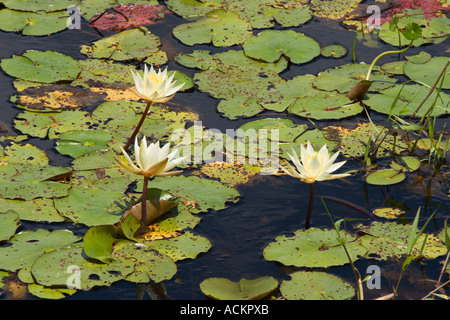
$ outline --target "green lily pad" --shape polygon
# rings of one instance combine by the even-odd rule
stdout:
[[[399,183],[406,179],[406,175],[402,172],[396,171],[398,170],[388,169],[381,169],[383,170],[378,170],[369,174],[366,178],[366,182],[369,184],[374,185],[390,185]]]
[[[41,167],[30,165],[20,165],[15,165],[0,166],[0,179],[1,183],[0,188],[0,194],[3,198],[12,199],[31,200],[37,198],[50,198],[63,197],[67,195],[70,188],[70,186],[66,184],[54,181],[59,176],[71,175],[72,168],[57,167],[51,166]]]
[[[207,92],[212,96],[216,98],[230,99],[241,96],[248,97],[255,96],[259,90],[266,88],[271,84],[276,83],[282,80],[276,72],[269,70],[261,70],[260,68],[232,65],[225,65],[214,69],[205,70],[205,71],[194,74],[194,80],[200,91]]]
[[[159,51],[161,44],[159,37],[153,34],[144,27],[134,29],[126,30],[94,42],[90,45],[85,45],[81,46],[81,53],[88,55],[91,58],[97,58],[110,59],[120,61],[135,59],[143,59]]]
[[[278,281],[272,277],[267,276],[254,279],[241,279],[237,282],[235,282],[225,278],[210,278],[203,280],[200,284],[201,291],[208,297],[219,300],[258,300],[263,298],[269,294],[278,287]]]
[[[194,22],[178,25],[172,31],[174,36],[183,43],[190,46],[197,44],[211,43],[215,46],[220,47],[224,47],[243,43],[248,38],[251,36],[251,26],[245,21],[239,18],[238,14],[221,9],[219,9],[207,13],[205,16]]]
[[[144,244],[160,253],[168,256],[175,261],[187,259],[194,259],[200,254],[208,251],[212,246],[208,239],[200,236],[195,235],[187,230],[185,233],[177,237],[161,240],[146,241]]]
[[[35,12],[40,11],[51,12],[55,11],[66,10],[69,6],[78,4],[76,0],[46,0],[42,1],[38,0],[3,0],[2,4],[8,8],[20,11],[30,11]]]
[[[353,102],[347,97],[343,95],[333,95],[329,93],[320,92],[316,90],[317,92],[315,96],[306,96],[298,100],[288,108],[291,113],[302,117],[320,120],[333,119],[338,119],[353,116],[361,113],[363,109],[359,102]]]
[[[344,46],[338,45],[329,45],[324,47],[323,47],[320,52],[322,56],[329,57],[338,58],[342,57],[346,55],[347,51]]]
[[[311,0],[311,7],[313,15],[319,17],[323,17],[331,19],[338,19],[342,18],[347,14],[351,12],[362,0],[338,0],[334,1],[320,0]]]
[[[258,102],[257,98],[254,97],[248,98],[244,96],[236,96],[228,100],[223,100],[218,103],[217,109],[222,115],[232,120],[242,117],[244,118],[251,117],[263,111],[264,109]]]
[[[422,117],[434,105],[433,111],[431,113],[432,116],[441,116],[449,113],[450,111],[449,103],[450,99],[450,95],[442,91],[437,96],[437,90],[435,90],[428,96],[431,90],[429,87],[417,84],[413,84],[411,85],[400,85],[382,90],[378,93],[371,93],[367,94],[367,99],[363,101],[366,105],[380,113],[389,114],[391,113],[391,106],[395,103],[395,106],[392,113],[401,116],[411,116],[414,112],[416,117]]]
[[[386,73],[392,75],[399,75],[404,74],[404,66],[406,62],[407,61],[401,60],[403,61],[398,61],[390,62],[383,64],[380,68]]]
[[[405,56],[406,60],[411,62],[415,64],[420,64],[428,62],[432,57],[432,55],[424,51],[420,51],[418,54],[411,56]]]
[[[9,210],[15,211],[19,216],[20,220],[28,221],[45,222],[63,222],[64,218],[60,216],[54,206],[53,199],[40,198],[36,198],[31,201],[6,199],[0,198],[0,212],[6,212]]]
[[[67,28],[67,21],[70,17],[66,10],[53,12],[46,12],[42,11],[34,12],[29,12],[13,10],[8,8],[0,10],[0,29],[7,32],[20,32],[24,35],[35,36],[44,36],[64,30]]]
[[[120,202],[124,196],[123,192],[109,191],[96,188],[88,188],[81,186],[73,186],[70,191],[67,197],[55,199],[55,206],[61,215],[71,220],[71,221],[89,226],[115,224],[120,218],[121,214],[116,212],[112,209],[110,209],[116,202]]]
[[[336,90],[340,93],[347,93],[361,81],[365,79],[370,66],[366,64],[346,64],[348,65],[343,65],[320,72],[313,82],[313,85],[318,89],[328,91],[332,91]],[[393,86],[397,81],[397,79],[388,77],[388,76],[379,72],[380,68],[376,65],[373,69],[370,79],[372,84],[369,90],[372,91],[378,91]]]
[[[14,120],[14,124],[15,128],[25,134],[36,137],[54,139],[61,133],[73,130],[88,129],[92,121],[88,112],[77,110],[65,111],[54,113],[48,113],[32,112],[26,111],[18,114]]]
[[[102,262],[107,263],[113,260],[112,252],[115,245],[119,242],[125,240],[122,232],[117,226],[113,225],[98,225],[90,228],[88,230],[83,237],[83,241],[82,243],[84,252],[88,257]]]
[[[386,208],[378,208],[374,210],[373,209],[373,214],[379,217],[389,219],[395,219],[399,217],[401,215],[405,213],[406,212],[402,210],[397,208],[392,208],[388,207]]]
[[[277,141],[284,142],[292,142],[307,129],[307,125],[299,125],[295,124],[292,120],[288,119],[276,118],[266,118],[262,119],[248,122],[238,128],[246,132],[249,130],[254,130],[257,136],[260,130],[267,130],[267,138],[272,140],[270,133],[271,130],[277,130]]]
[[[441,87],[443,89],[450,89],[450,68],[448,67],[449,57],[433,57],[428,61],[424,63],[415,63],[411,61],[407,61],[405,64],[404,69],[405,74],[411,79],[419,83],[423,83],[431,87],[433,86],[446,65],[447,65],[446,70],[443,75],[444,79],[440,78],[437,88]],[[442,86],[441,85],[442,79],[443,81]]]
[[[100,150],[108,148],[108,143],[112,138],[112,134],[106,131],[97,129],[95,130],[75,130],[62,133],[56,143],[56,150],[61,153],[75,158],[79,156],[93,151]]]
[[[0,213],[0,241],[6,241],[10,239],[16,232],[16,231],[19,227],[21,225],[19,216],[17,212],[10,210],[9,210],[4,213]]]
[[[425,15],[423,9],[413,9],[409,10],[403,10],[403,15],[398,20],[397,25],[402,31],[409,23],[415,23],[421,26],[422,33],[420,38],[419,38],[413,42],[412,46],[417,47],[426,44],[436,44],[445,41],[450,33],[450,25],[446,17],[433,17],[428,19]],[[382,24],[379,31],[379,38],[384,41],[394,46],[399,46],[399,36],[397,30],[390,28],[390,22]],[[411,41],[407,39],[402,32],[400,35],[400,40],[402,45],[408,45]]]
[[[48,251],[53,250],[65,245],[77,242],[81,239],[68,230],[61,230],[49,231],[40,229],[36,231],[25,231],[17,234],[9,240],[10,246],[2,247],[0,254],[0,269],[14,271],[27,266],[31,266],[35,260],[45,252]]]
[[[283,56],[290,60],[293,63],[299,64],[308,62],[310,61],[320,54],[320,46],[314,39],[292,30],[264,30],[256,36],[248,39],[243,45],[243,48],[246,55],[256,59],[260,59],[267,62],[274,62],[279,60]]]
[[[283,235],[276,238],[274,242],[269,243],[263,250],[263,255],[266,260],[279,262],[287,266],[305,267],[312,268],[323,268],[331,266],[342,265],[349,262],[348,258],[342,244],[338,241],[336,231],[333,230],[310,228],[311,229],[295,231],[293,236],[287,237]],[[356,238],[345,232],[345,237],[347,241],[346,247],[352,252],[354,261],[358,259],[358,255],[364,254],[367,250],[362,246],[354,241]]]
[[[16,55],[11,58],[1,60],[0,66],[10,76],[26,80],[45,83],[53,83],[59,81],[70,81],[76,78],[80,71],[80,67],[76,61],[70,57],[57,52],[49,51],[43,51],[29,50],[20,55]]]
[[[411,227],[411,225],[405,225],[392,222],[383,223],[379,222],[374,222],[368,226],[358,226],[359,232],[364,235],[358,239],[367,249],[367,256],[370,258],[379,260],[398,259],[407,254],[407,242]],[[446,245],[436,236],[432,234],[421,234],[413,249],[413,254],[418,255],[423,247],[422,257],[426,259],[434,259],[447,253]],[[425,237],[427,242],[424,243]]]
[[[25,164],[40,166],[45,166],[49,164],[49,161],[45,151],[40,149],[37,147],[30,144],[20,144],[12,143],[4,149],[4,154],[0,157],[0,161],[4,164]]]
[[[284,297],[289,300],[350,300],[355,294],[355,289],[349,283],[334,275],[323,272],[313,271],[300,271],[290,274],[291,278],[290,280],[284,280],[280,287],[280,291],[283,296]]]
[[[66,298],[69,295],[76,293],[76,289],[53,288],[47,287],[35,283],[31,283],[27,285],[28,291],[28,292],[42,299],[49,299],[54,300]]]
[[[392,169],[399,171],[408,172],[413,172],[420,168],[420,162],[417,158],[410,156],[404,156],[399,158],[392,161],[390,165]]]
[[[133,259],[135,263],[134,271],[125,278],[126,281],[141,283],[148,283],[152,281],[156,283],[171,279],[177,273],[177,267],[173,260],[167,256],[145,246],[142,246],[138,244],[129,244],[117,250],[114,250],[114,254],[121,255],[129,259]]]
[[[134,270],[135,263],[132,260],[118,257],[109,263],[97,263],[87,258],[83,253],[81,244],[76,245],[64,246],[41,255],[32,265],[31,272],[37,283],[47,287],[67,287],[68,285],[75,286],[80,285],[75,289],[89,290],[97,286],[108,286],[115,282],[123,279]],[[79,284],[70,277],[76,277],[79,276]]]
[[[162,178],[156,177],[149,185],[149,187],[164,190],[175,196],[180,200],[195,203],[201,211],[206,211],[210,209],[217,210],[226,209],[226,202],[237,202],[240,195],[235,189],[213,180],[199,178],[199,177],[172,176]],[[142,190],[142,183],[138,182],[137,191]]]
[[[323,129],[324,135],[325,138],[339,143],[339,149],[345,157],[364,157],[366,147],[368,142],[371,137],[376,137],[379,133],[382,137],[386,136],[380,145],[376,154],[377,158],[392,154],[395,142],[395,150],[397,154],[407,149],[408,145],[404,142],[390,134],[385,135],[387,129],[381,126],[368,123],[363,123],[352,129],[334,126],[329,126]]]

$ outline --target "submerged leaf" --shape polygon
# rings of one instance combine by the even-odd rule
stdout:
[[[200,290],[208,297],[219,300],[258,300],[263,298],[269,294],[278,287],[278,281],[272,277],[267,276],[254,279],[240,279],[237,283],[225,278],[207,278],[200,283]]]

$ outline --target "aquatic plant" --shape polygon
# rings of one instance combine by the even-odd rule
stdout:
[[[327,146],[326,144],[322,146],[318,152],[316,152],[308,140],[306,149],[302,144],[301,147],[301,154],[300,159],[294,149],[292,149],[292,155],[288,153],[291,160],[294,164],[295,168],[288,163],[287,164],[287,168],[281,166],[282,170],[291,176],[297,178],[310,185],[310,195],[306,221],[305,228],[309,228],[314,196],[314,182],[319,181],[337,179],[346,177],[351,175],[349,173],[333,174],[332,173],[344,165],[346,161],[334,163],[339,154],[339,151],[330,157]]]

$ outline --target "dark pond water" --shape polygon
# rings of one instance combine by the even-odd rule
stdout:
[[[195,259],[177,262],[178,272],[173,279],[164,282],[166,296],[157,299],[206,299],[199,288],[200,282],[209,277],[223,277],[236,281],[242,278],[254,278],[262,276],[273,276],[280,280],[288,278],[290,270],[280,264],[263,260],[262,249],[276,237],[283,234],[288,235],[304,226],[310,187],[288,176],[260,176],[237,188],[241,195],[240,201],[223,211],[205,213],[194,232],[209,239],[213,246],[208,252]],[[323,196],[333,197],[370,210],[387,205],[395,201],[409,208],[404,219],[411,221],[418,207],[422,207],[423,220],[440,205],[434,223],[430,224],[430,231],[436,231],[435,226],[442,226],[442,221],[449,216],[449,201],[445,194],[450,189],[443,178],[431,178],[433,172],[424,168],[411,175],[411,179],[391,187],[379,187],[366,185],[362,174],[354,175],[344,180],[328,181],[316,184],[316,195],[311,226],[331,228],[331,222],[319,198]],[[45,37],[22,36],[17,34],[0,32],[0,60],[29,49],[57,51],[77,59],[86,59],[79,51],[79,46],[98,39],[99,34],[84,23],[81,30],[69,30]],[[328,68],[352,62],[351,51],[354,33],[348,31],[337,22],[314,18],[303,26],[294,29],[316,39],[322,47],[331,44],[341,44],[351,52],[339,59],[319,57],[304,65],[292,65],[280,75],[287,79],[300,74],[315,74]],[[187,106],[200,114],[204,127],[222,130],[238,128],[245,120],[232,121],[222,117],[216,110],[218,101],[199,91],[188,93],[178,93],[171,102]],[[435,287],[431,281],[438,278],[441,265],[436,261],[412,262],[404,277],[399,292],[399,299],[419,299]],[[162,50],[167,52],[169,59],[169,69],[178,69],[192,76],[194,71],[175,64],[172,58],[180,52],[190,52],[194,49],[206,49],[215,52],[231,48],[220,49],[205,45],[189,47],[180,44],[171,34],[172,27],[186,21],[172,14],[167,14],[163,24],[149,25],[149,30],[161,38],[163,45]],[[110,287],[102,287],[86,292],[79,292],[67,299],[138,299],[142,290],[152,289],[158,291],[162,286],[139,286],[123,281],[114,284]],[[365,290],[365,298],[372,299],[391,292],[398,278],[402,261],[379,262],[374,260],[360,260],[355,264],[364,278],[368,266],[372,264],[380,265],[382,272],[381,290]],[[4,130],[13,131],[12,120],[19,111],[8,99],[15,93],[12,83],[13,79],[2,72],[0,78],[1,123]],[[334,220],[345,218],[357,218],[372,221],[362,212],[347,205],[329,200],[325,200]],[[55,152],[53,140],[30,139],[31,143],[46,150],[52,164],[69,166],[72,159]],[[369,63],[381,52],[393,48],[380,42],[378,48],[368,48],[358,41],[356,48],[357,61]],[[51,229],[68,228],[78,235],[83,235],[86,229],[72,224],[48,224],[23,222],[20,230]],[[349,265],[326,270],[354,284],[353,274]],[[425,49],[433,55],[445,55],[449,50],[448,41]],[[339,123],[355,124],[364,119],[362,115],[341,121],[316,122],[318,127]],[[374,112],[370,115],[375,123],[383,124],[385,117]],[[360,164],[348,161],[344,169],[360,169]],[[391,55],[381,60],[379,64],[395,60],[397,56]],[[293,116],[283,115],[301,124],[308,121]],[[417,54],[423,47],[409,49],[408,55]],[[442,128],[449,118],[438,120],[438,127]],[[267,112],[258,116],[281,116]],[[432,188],[429,194],[425,194],[428,185]],[[142,298],[151,299],[146,292]],[[352,229],[349,222],[345,228]],[[37,299],[29,294],[29,299]]]

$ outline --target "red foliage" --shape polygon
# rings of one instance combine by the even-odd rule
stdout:
[[[112,30],[112,31],[138,27],[157,23],[164,18],[164,14],[171,11],[166,10],[165,6],[160,5],[138,4],[123,4],[107,9],[104,13],[98,14],[91,18],[90,22],[91,26],[99,30]]]
[[[384,18],[381,18],[381,23],[389,22],[395,15],[400,16],[404,13],[404,10],[411,9],[422,9],[424,13],[426,19],[429,19],[438,16],[441,11],[449,10],[447,8],[442,6],[438,0],[396,0],[392,3],[393,7],[388,11],[387,11]]]

